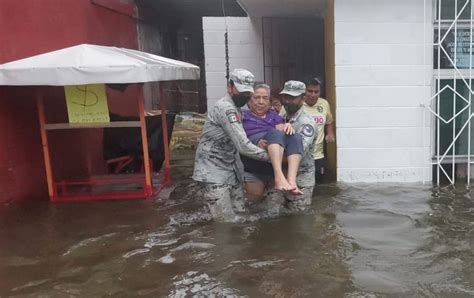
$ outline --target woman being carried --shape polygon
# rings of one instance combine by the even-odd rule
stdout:
[[[265,84],[257,84],[254,88],[254,93],[248,103],[248,109],[243,109],[243,126],[250,141],[255,144],[267,149],[270,157],[274,175],[275,189],[281,191],[289,192],[295,195],[302,194],[296,184],[296,177],[303,150],[302,139],[300,135],[296,134],[291,124],[285,123],[282,117],[276,112],[271,110],[270,97],[270,87]],[[244,158],[242,160],[247,173],[245,178],[247,192],[257,198],[262,196],[265,189],[265,184],[268,177],[264,177],[252,170],[262,166],[262,162],[254,161],[250,159]],[[287,178],[285,178],[282,167],[283,156],[286,156],[288,165]]]

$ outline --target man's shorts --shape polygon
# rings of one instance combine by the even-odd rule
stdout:
[[[320,184],[324,182],[324,177],[326,170],[326,158],[322,158],[320,159],[316,159],[314,160],[315,170],[315,176],[316,184]]]
[[[244,172],[244,182],[249,183],[261,183],[267,185],[273,181],[274,179],[275,178],[271,175],[267,175],[248,172],[246,172],[248,171]]]

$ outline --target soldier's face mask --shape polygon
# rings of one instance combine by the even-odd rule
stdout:
[[[293,114],[295,113],[301,108],[302,104],[302,96],[294,97],[289,95],[285,95],[283,96],[283,100],[284,104],[283,105],[285,109],[288,114]]]
[[[287,113],[292,114],[296,113],[299,109],[300,109],[301,105],[295,104],[285,104],[284,107],[287,112]]]
[[[240,93],[232,95],[232,99],[235,105],[240,108],[241,107],[245,105],[249,100],[250,98],[250,94],[244,93]]]

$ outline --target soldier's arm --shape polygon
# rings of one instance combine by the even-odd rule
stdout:
[[[268,153],[264,150],[253,144],[249,141],[243,128],[239,112],[234,108],[228,108],[225,110],[221,110],[218,114],[218,118],[221,125],[224,130],[230,138],[240,154],[247,156],[254,159],[265,161],[269,161]]]
[[[313,143],[317,136],[317,130],[313,120],[310,122],[305,124],[301,126],[298,132],[301,135],[303,144],[303,148],[304,152],[308,152],[307,151]]]

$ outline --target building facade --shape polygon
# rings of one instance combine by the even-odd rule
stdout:
[[[298,59],[289,56],[304,56],[304,50],[290,53],[295,41],[287,38],[287,47],[291,50],[280,51],[273,68],[269,66],[269,52],[284,43],[269,43],[268,21],[286,19],[289,23],[304,19],[325,20],[318,22],[296,42],[296,47],[312,47],[314,56],[325,61],[312,65],[315,74],[325,78],[327,96],[337,120],[337,147],[328,146],[328,154],[333,171],[337,172],[337,180],[344,182],[453,182],[470,176],[471,153],[471,85],[472,5],[470,0],[437,1],[433,0],[367,0],[357,1],[345,0],[323,1],[255,1],[239,0],[250,17],[244,18],[203,18],[208,100],[209,107],[222,95],[225,84],[224,30],[228,31],[229,62],[231,67],[246,67],[254,72],[258,79],[277,85],[288,79],[305,79],[308,73],[298,68]],[[317,40],[322,46],[303,44],[305,38]],[[294,61],[283,73],[281,60]],[[293,34],[301,34],[297,29]]]
[[[0,63],[6,62],[65,47],[85,43],[140,49],[200,65],[202,69],[202,83],[188,86],[197,90],[197,102],[189,107],[202,112],[214,104],[225,93],[227,68],[243,67],[251,70],[258,79],[279,88],[287,79],[305,79],[312,75],[324,78],[324,92],[336,117],[337,145],[327,145],[330,172],[341,182],[456,182],[472,175],[471,101],[473,4],[471,0],[438,1],[434,0],[207,0],[201,2],[161,0],[47,0],[0,1]],[[46,189],[36,107],[26,88],[1,87],[0,132],[0,202],[28,199],[45,199]],[[83,172],[88,167],[100,167],[100,154],[91,158],[82,155],[80,150],[71,152],[62,147],[75,137],[74,148],[81,148],[84,140],[75,136],[67,136],[57,144],[59,164],[63,155],[74,153],[84,166],[69,170],[55,169],[66,176]],[[57,90],[50,93],[52,100],[60,97]],[[97,149],[100,153],[100,134],[96,135]],[[127,113],[129,107],[117,105],[120,111]],[[153,95],[153,86],[147,92]]]

